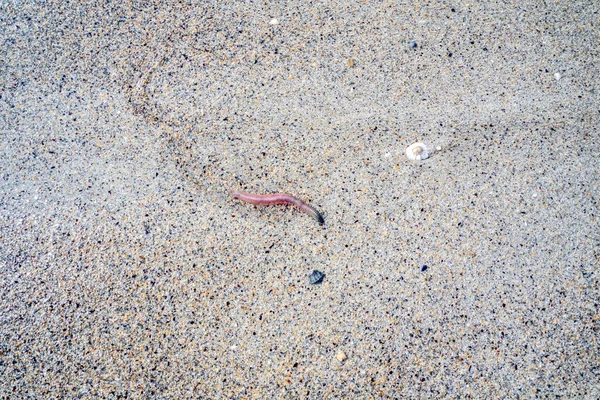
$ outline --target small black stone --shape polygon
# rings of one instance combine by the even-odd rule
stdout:
[[[425,272],[426,271],[428,267],[427,265],[423,265],[421,268],[421,272]]]
[[[324,277],[324,274],[321,272],[317,270],[315,270],[310,274],[309,275],[309,282],[312,284],[317,284],[322,282]]]
[[[415,41],[411,41],[409,44],[410,48],[414,48],[413,49],[418,47],[417,43]]]

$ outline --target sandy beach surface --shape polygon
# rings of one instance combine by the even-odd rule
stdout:
[[[596,1],[414,2],[369,1],[285,2],[28,2],[0,0],[0,398],[256,399],[505,398],[600,398],[600,210],[600,4]],[[230,198],[236,189],[258,194],[291,193],[316,208],[324,215],[324,226],[290,206],[255,206]],[[426,160],[409,161],[404,150],[414,142],[425,142],[433,152]],[[314,269],[325,274],[319,285],[308,282]]]

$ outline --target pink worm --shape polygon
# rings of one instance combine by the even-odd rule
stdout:
[[[295,197],[291,195],[281,193],[266,195],[256,195],[239,191],[233,193],[232,197],[248,203],[260,205],[290,204],[296,206],[300,211],[309,215],[319,222],[319,224],[323,224],[324,220],[321,214],[316,209]]]

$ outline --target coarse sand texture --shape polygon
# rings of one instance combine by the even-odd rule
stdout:
[[[599,378],[600,148],[599,1],[418,2],[366,1],[41,2],[0,1],[0,399],[175,399],[600,398]],[[233,192],[264,196],[290,194],[280,206],[233,199]]]

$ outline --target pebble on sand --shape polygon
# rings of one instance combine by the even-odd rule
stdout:
[[[338,361],[342,362],[346,360],[347,358],[346,354],[341,350],[338,350],[337,354],[336,352],[336,357]]]
[[[317,270],[315,270],[310,274],[309,275],[309,282],[312,284],[317,284],[323,281],[324,275],[323,273]]]

